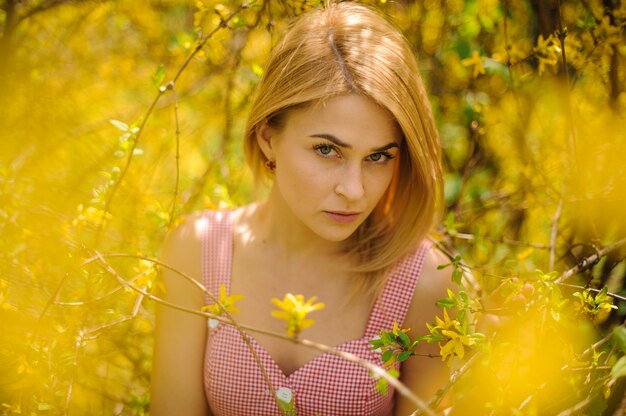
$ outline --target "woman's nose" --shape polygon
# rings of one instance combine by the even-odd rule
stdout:
[[[347,165],[345,170],[341,174],[337,182],[335,189],[336,194],[350,200],[357,200],[363,197],[364,193],[363,172],[360,162],[358,165]]]

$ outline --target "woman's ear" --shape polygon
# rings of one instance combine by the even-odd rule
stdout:
[[[262,122],[257,125],[255,129],[256,139],[259,146],[261,150],[267,159],[268,160],[274,160],[274,153],[272,145],[272,141],[274,138],[275,130],[265,122]]]

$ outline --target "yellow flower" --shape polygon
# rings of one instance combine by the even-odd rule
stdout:
[[[272,316],[287,322],[287,335],[291,337],[295,337],[304,329],[314,324],[314,320],[305,318],[311,312],[321,309],[325,306],[323,303],[314,303],[317,298],[314,296],[304,302],[304,295],[294,295],[288,292],[282,301],[276,298],[271,299],[273,304],[283,310],[270,312]]]
[[[447,309],[444,309],[444,320],[442,320],[437,316],[435,317],[436,325],[434,328],[444,330],[446,330],[450,328],[454,328],[460,325],[458,321],[450,319],[450,318],[447,312]]]
[[[438,332],[445,338],[442,342],[439,342],[440,351],[443,362],[450,356],[456,356],[462,359],[465,354],[465,346],[471,346],[475,344],[476,340],[465,333],[465,331],[459,321],[450,318],[445,308],[444,310],[444,318],[443,320],[436,316],[435,318],[436,324],[435,326],[429,326],[431,333]]]
[[[540,75],[545,72],[546,66],[554,66],[558,64],[559,55],[561,52],[561,48],[557,43],[553,35],[549,35],[545,40],[541,34],[540,34],[537,40],[537,44],[533,49],[535,56],[538,60],[539,64],[539,68],[538,70]]]
[[[474,50],[471,57],[461,60],[462,65],[467,66],[473,66],[473,78],[477,78],[481,74],[485,74],[485,70],[484,68],[482,59],[479,54],[476,50]]]
[[[394,323],[393,329],[392,331],[394,335],[398,336],[400,331],[401,332],[407,333],[411,330],[410,328],[406,329],[400,329],[397,322],[395,320]]]
[[[442,357],[442,359],[444,362],[449,355],[455,355],[461,359],[464,357],[465,351],[465,346],[471,346],[475,344],[475,340],[468,336],[453,331],[443,330],[442,334],[449,338],[449,339],[442,347],[440,343],[440,350]]]
[[[206,305],[201,308],[202,311],[211,313],[215,315],[221,315],[226,311],[234,313],[239,313],[239,309],[233,305],[240,300],[246,297],[242,295],[236,295],[227,296],[225,286],[223,283],[220,288],[219,298],[219,302],[211,305]]]

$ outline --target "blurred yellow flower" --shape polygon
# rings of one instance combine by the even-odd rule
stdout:
[[[211,313],[215,315],[221,315],[226,312],[239,313],[239,309],[233,305],[240,300],[245,298],[246,296],[234,294],[236,295],[227,296],[225,286],[224,284],[221,284],[218,302],[211,305],[206,305],[201,308],[201,312],[207,312]]]
[[[537,40],[536,46],[532,49],[539,64],[539,68],[538,70],[540,75],[544,73],[547,66],[557,66],[559,54],[561,53],[561,47],[556,43],[556,39],[552,34],[545,38],[540,34]]]
[[[461,60],[462,65],[469,67],[469,66],[473,66],[473,78],[477,78],[481,74],[485,74],[485,70],[483,64],[482,58],[476,50],[474,50],[471,57]]]
[[[282,301],[276,298],[271,299],[273,304],[283,310],[270,312],[272,316],[287,322],[287,335],[291,337],[295,337],[304,329],[313,325],[315,321],[305,317],[311,312],[321,309],[326,306],[322,303],[314,303],[318,297],[314,296],[304,302],[304,295],[294,295],[289,293],[284,296]]]

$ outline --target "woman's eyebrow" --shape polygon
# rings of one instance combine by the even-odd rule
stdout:
[[[353,147],[349,144],[342,141],[336,137],[332,135],[328,134],[313,134],[308,137],[317,138],[321,138],[329,141],[335,144],[340,147],[351,149]],[[399,144],[395,142],[392,142],[378,148],[372,149],[373,152],[381,152],[393,148],[399,148]]]
[[[328,134],[313,134],[308,137],[317,138],[321,138],[330,141],[338,146],[345,148],[351,149],[353,147],[349,144],[344,142],[332,135]]]
[[[374,152],[380,152],[388,150],[392,148],[399,148],[399,144],[395,142],[392,142],[388,144],[379,148],[373,149]]]

